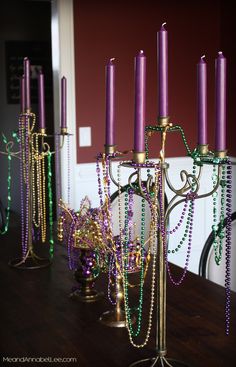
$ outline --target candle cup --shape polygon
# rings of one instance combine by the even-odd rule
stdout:
[[[145,163],[146,158],[146,154],[145,150],[144,152],[135,152],[134,150],[133,155],[133,161],[136,163],[141,164]]]
[[[68,135],[68,131],[67,127],[61,127],[60,135]]]
[[[40,128],[39,131],[41,135],[46,135],[46,128]]]
[[[170,124],[170,117],[168,116],[164,117],[158,117],[158,120],[159,126],[164,127]]]
[[[227,157],[227,150],[222,150],[220,151],[215,151],[214,153],[215,157],[223,159]]]
[[[210,146],[207,144],[199,144],[197,147],[197,149],[198,153],[202,156],[204,156],[208,155],[209,151],[208,147]]]
[[[106,155],[113,154],[117,151],[117,145],[109,145],[105,144],[104,146],[105,150],[105,153]]]

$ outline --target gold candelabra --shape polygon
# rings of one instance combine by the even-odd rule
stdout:
[[[14,152],[12,149],[14,145],[14,141],[6,142],[6,152],[2,151],[0,153],[7,155],[9,160],[13,157],[20,159],[21,191],[21,219],[22,241],[22,256],[9,261],[10,266],[20,269],[36,269],[46,267],[50,265],[53,254],[53,216],[52,180],[52,175],[51,158],[56,152],[50,150],[50,144],[45,140],[52,136],[47,135],[45,129],[39,129],[39,131],[35,131],[36,117],[29,109],[25,113],[21,113],[19,117],[19,125],[18,132],[14,134],[18,137],[19,150]],[[47,228],[47,214],[49,218],[50,234],[49,243],[50,241],[50,258],[39,257],[36,253],[33,238],[33,229],[40,230],[41,240],[42,244],[46,242]],[[62,149],[64,142],[64,138],[68,131],[64,129],[61,133],[62,137],[62,143],[59,149]],[[46,172],[46,158],[48,171]],[[46,182],[49,184],[46,189]],[[48,214],[47,211],[47,201],[48,203]]]
[[[146,126],[146,140],[155,133],[161,133],[161,148],[158,162],[156,163],[149,161],[148,156],[148,151],[146,153],[146,160],[142,155],[134,154],[132,161],[121,161],[118,167],[124,167],[135,170],[129,177],[128,184],[133,191],[149,201],[152,213],[151,227],[156,231],[157,244],[153,248],[153,256],[156,257],[156,263],[153,267],[153,279],[156,279],[156,311],[157,315],[156,334],[156,356],[132,363],[129,367],[140,366],[170,366],[168,367],[187,366],[182,362],[167,358],[166,329],[166,287],[167,269],[169,272],[169,267],[167,257],[168,243],[168,225],[171,213],[179,205],[185,203],[192,203],[196,200],[202,199],[212,195],[216,192],[222,182],[221,177],[222,167],[227,161],[226,151],[219,153],[213,153],[208,150],[208,146],[200,146],[191,153],[186,141],[183,130],[180,126],[171,124],[169,118],[159,118],[159,124],[155,126]],[[180,171],[180,178],[183,183],[179,189],[172,184],[168,174],[169,165],[166,160],[166,154],[165,154],[167,134],[173,132],[180,132],[188,153],[193,159],[193,163],[197,170],[190,173],[185,170]],[[217,166],[216,178],[212,190],[206,193],[200,193],[200,184],[203,168],[205,164],[209,164]],[[109,157],[109,166],[108,170],[110,180],[117,186],[120,194],[123,187],[119,181],[114,176],[112,166],[112,162],[117,157],[115,147],[105,147],[106,156]],[[127,316],[128,312],[128,307],[126,299],[126,295],[124,295],[125,304],[126,324],[128,328],[130,340],[133,346],[138,347],[143,347],[146,345],[150,335],[150,330],[149,325],[145,341],[141,344],[136,344],[132,335],[130,324]],[[149,172],[147,181],[144,186],[141,174],[142,170],[148,168],[149,170],[154,169],[154,175]],[[166,185],[174,195],[167,204],[165,199]],[[121,278],[124,290],[127,289],[125,271],[124,266],[121,274]],[[154,303],[154,290],[150,292]],[[151,281],[154,288],[155,281]],[[152,313],[153,304],[150,309]],[[148,150],[148,143],[145,148]]]

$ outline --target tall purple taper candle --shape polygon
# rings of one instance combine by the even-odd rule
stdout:
[[[30,89],[30,62],[28,58],[26,56],[24,59],[24,67],[25,85],[25,106],[26,110],[30,111],[31,107]]]
[[[19,112],[24,113],[25,111],[25,79],[24,74],[20,79],[20,107],[21,111]]]
[[[67,81],[65,77],[63,76],[61,80],[61,129],[66,129],[67,127]]]
[[[46,128],[45,123],[45,104],[44,85],[44,75],[41,71],[38,76],[38,90],[39,108],[39,128],[42,130]]]
[[[216,60],[215,61],[216,95],[216,126],[215,147],[215,151],[222,151],[226,150],[226,58],[224,57],[222,52],[219,52]]]
[[[135,58],[135,113],[134,136],[134,152],[145,152],[145,143],[144,139],[145,131],[146,97],[146,57],[141,49],[141,51]]]
[[[197,105],[198,125],[198,144],[201,145],[207,145],[207,65],[205,61],[205,56],[206,55],[202,56],[198,64],[197,65]]]
[[[165,117],[169,116],[168,105],[168,33],[165,28],[165,23],[163,23],[160,30],[157,34],[157,49],[158,71],[158,94],[159,112],[159,116],[157,117]]]
[[[115,107],[115,66],[113,62],[116,59],[112,58],[111,58],[106,66],[106,130],[105,145],[107,146],[111,146],[115,145],[114,138],[114,129]]]

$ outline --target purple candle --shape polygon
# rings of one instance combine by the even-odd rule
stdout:
[[[66,129],[67,127],[67,102],[66,104],[67,96],[67,81],[65,77],[63,76],[61,80],[61,129]]]
[[[197,104],[198,124],[198,144],[201,145],[207,145],[207,65],[204,59],[206,55],[202,56],[198,64],[197,65]]]
[[[38,76],[38,90],[39,108],[39,128],[41,129],[45,129],[45,103],[44,86],[44,76],[41,71]]]
[[[105,145],[110,146],[115,145],[114,142],[114,122],[115,110],[114,106],[115,94],[115,66],[113,62],[116,59],[112,58],[111,58],[106,66],[106,130]]]
[[[30,88],[30,62],[28,58],[26,56],[24,59],[24,67],[25,85],[25,107],[28,112],[31,108]]]
[[[215,151],[222,151],[226,150],[226,58],[224,57],[222,52],[218,52],[218,56],[215,61],[216,93],[216,128]]]
[[[25,79],[24,74],[20,79],[20,107],[21,111],[19,112],[24,113],[25,111]]]
[[[135,114],[134,137],[134,152],[145,152],[145,141],[144,143],[145,127],[146,93],[146,58],[142,50],[141,50],[135,59]]]
[[[157,49],[158,71],[158,92],[159,112],[159,117],[167,117],[168,115],[168,33],[164,27],[166,23],[163,23],[160,30],[157,35]]]

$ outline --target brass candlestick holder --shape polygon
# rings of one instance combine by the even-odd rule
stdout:
[[[126,319],[124,310],[122,306],[124,299],[121,276],[118,273],[116,277],[115,289],[113,294],[113,298],[114,298],[116,302],[115,309],[111,310],[105,312],[100,316],[99,321],[103,324],[107,326],[120,328],[121,327],[126,327]],[[133,315],[132,321],[135,322],[135,318]]]

